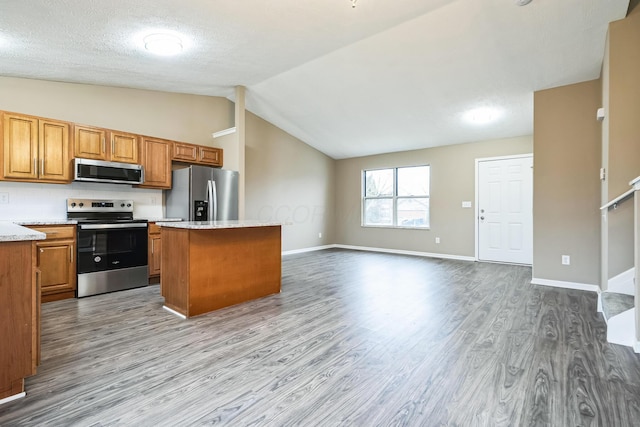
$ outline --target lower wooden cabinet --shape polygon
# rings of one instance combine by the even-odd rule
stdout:
[[[34,244],[30,241],[20,241],[16,242],[0,242],[0,310],[0,322],[2,333],[0,344],[0,400],[24,392],[24,378],[35,374],[39,349],[39,317],[37,309],[37,279],[34,279],[35,269],[33,268]]]
[[[76,235],[75,226],[68,226],[30,226],[29,228],[48,234],[46,240],[36,241],[36,267],[40,272],[40,281],[42,302],[46,302],[75,297],[77,279],[75,254],[76,246]]]
[[[154,223],[150,223],[148,230],[148,266],[149,282],[156,282],[160,280],[161,262],[161,244],[162,244],[160,231],[160,227]]]

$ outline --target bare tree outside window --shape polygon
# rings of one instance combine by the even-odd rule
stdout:
[[[364,178],[363,199],[363,226],[375,226],[409,228],[429,228],[429,199],[430,177],[430,166],[413,166],[405,167],[371,170],[363,171]]]

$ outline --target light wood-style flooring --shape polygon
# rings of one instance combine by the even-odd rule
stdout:
[[[37,375],[26,380],[28,397],[0,406],[0,426],[182,426],[201,425],[254,426],[637,426],[640,422],[640,358],[631,349],[606,343],[604,322],[596,310],[596,294],[531,285],[531,268],[350,251],[336,249],[284,257],[282,293],[184,321],[161,309],[163,301],[156,286],[81,299],[46,303],[42,311],[42,362]]]

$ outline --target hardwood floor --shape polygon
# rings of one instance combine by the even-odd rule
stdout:
[[[605,343],[605,324],[596,310],[596,294],[530,285],[531,268],[328,249],[320,252],[284,257],[282,293],[183,321],[161,308],[163,301],[156,286],[81,299],[51,302],[43,305],[42,362],[37,375],[26,380],[27,397],[0,407],[0,426],[178,426],[201,425],[263,426],[401,426],[632,426],[640,421],[640,357],[629,348]]]

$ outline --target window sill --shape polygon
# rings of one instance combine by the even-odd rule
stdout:
[[[362,229],[363,228],[385,229],[410,230],[422,230],[429,231],[431,227],[419,227],[403,226],[381,225],[367,225],[361,224]]]

